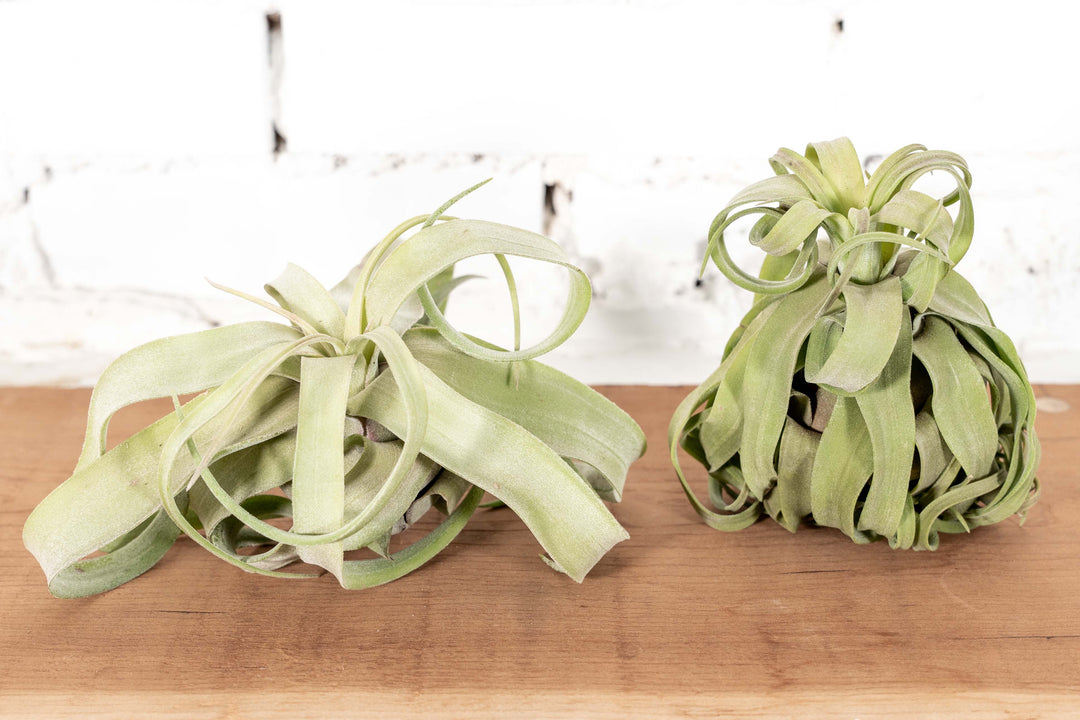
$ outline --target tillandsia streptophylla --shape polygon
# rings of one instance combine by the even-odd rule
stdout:
[[[770,160],[776,175],[738,193],[711,224],[707,255],[732,282],[755,293],[754,304],[728,342],[720,367],[682,402],[672,418],[668,435],[671,458],[689,500],[708,525],[735,531],[753,523],[763,511],[793,533],[802,520],[838,529],[860,544],[884,537],[895,548],[936,549],[940,533],[960,533],[1025,512],[1039,496],[1035,472],[1041,452],[1034,428],[1036,399],[1011,339],[997,327],[976,291],[954,268],[968,250],[974,230],[970,171],[960,156],[911,144],[886,158],[868,178],[851,143],[845,138],[809,145],[804,156],[783,148]],[[755,216],[749,242],[768,253],[757,276],[734,264],[725,246],[725,232],[736,220]],[[708,469],[710,509],[694,494],[679,466],[679,446]],[[920,179],[934,170],[955,179],[955,188],[940,199],[913,188]]]
[[[347,588],[369,587],[397,579],[431,559],[459,533],[487,491],[519,515],[548,554],[548,563],[579,581],[613,545],[629,537],[601,500],[619,501],[629,465],[644,453],[644,434],[630,417],[593,389],[533,359],[565,341],[582,322],[592,297],[589,280],[556,243],[538,234],[489,222],[449,218],[443,213],[468,190],[431,213],[401,223],[331,291],[293,264],[265,289],[277,304],[230,290],[283,316],[290,323],[248,322],[150,342],[121,356],[102,374],[92,396],[84,446],[73,475],[36,507],[24,526],[24,542],[43,568],[52,593],[65,598],[110,590],[152,568],[182,533],[224,561],[247,571],[277,577],[312,577],[312,573],[281,570],[297,560],[325,568]],[[515,327],[515,349],[502,350],[457,331],[445,317],[448,292],[469,276],[454,276],[455,262],[488,253],[498,260],[508,286]],[[506,255],[555,263],[569,271],[569,295],[562,319],[551,335],[532,347],[521,349],[517,289]],[[116,410],[141,400],[173,396],[175,411],[106,452],[106,426]],[[434,507],[447,516],[428,536],[390,555],[390,539]],[[344,553],[365,547],[375,552],[370,559],[350,559]],[[177,397],[201,393],[181,407]]]

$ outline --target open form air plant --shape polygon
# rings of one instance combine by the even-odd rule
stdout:
[[[530,232],[494,223],[446,217],[442,214],[471,188],[429,215],[399,224],[341,283],[329,291],[293,264],[265,290],[278,304],[228,290],[284,316],[291,323],[249,322],[150,342],[121,356],[103,373],[92,395],[85,441],[74,474],[35,509],[24,526],[24,543],[41,564],[53,595],[76,598],[112,589],[151,568],[182,533],[223,560],[247,571],[277,577],[312,577],[313,573],[281,570],[297,560],[326,569],[346,588],[364,588],[397,579],[431,559],[459,533],[487,491],[519,515],[547,553],[547,562],[579,582],[612,546],[629,537],[601,500],[619,501],[629,465],[645,451],[644,434],[630,417],[594,390],[533,359],[565,341],[582,322],[592,297],[588,279],[553,241]],[[515,349],[502,350],[459,332],[445,318],[447,295],[468,276],[454,276],[456,261],[493,254],[506,277],[514,319]],[[506,256],[529,258],[566,267],[570,292],[562,319],[547,339],[521,350],[517,287]],[[176,410],[106,452],[107,425],[114,412],[137,401],[171,396]],[[447,516],[428,536],[390,554],[390,537],[411,525],[433,507]],[[376,556],[354,560],[346,552],[368,547]],[[181,406],[179,394],[201,393]]]
[[[746,528],[764,512],[793,533],[802,520],[837,528],[859,543],[885,538],[893,548],[937,549],[940,533],[959,533],[1025,512],[1039,496],[1035,472],[1041,452],[1034,428],[1036,400],[1012,341],[995,326],[978,293],[954,268],[969,248],[974,229],[969,170],[960,156],[911,144],[888,157],[868,178],[849,140],[809,144],[804,156],[783,148],[770,160],[776,175],[740,191],[711,224],[707,255],[733,283],[755,293],[754,303],[729,341],[719,368],[681,403],[669,425],[670,456],[690,502],[709,526],[726,531]],[[734,264],[726,248],[725,231],[742,218],[754,218],[748,239],[767,254],[756,277]],[[679,446],[707,468],[710,508],[694,494],[679,465]],[[915,189],[916,182],[935,170],[955,180],[955,188],[940,199]]]

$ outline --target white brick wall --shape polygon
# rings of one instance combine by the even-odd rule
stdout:
[[[332,284],[390,227],[487,176],[496,181],[462,203],[461,213],[546,231],[566,246],[593,278],[596,299],[584,327],[548,360],[591,382],[692,383],[705,377],[750,299],[712,270],[695,285],[708,222],[734,191],[770,173],[765,159],[778,147],[847,134],[866,157],[916,141],[964,154],[973,168],[978,235],[962,267],[1019,346],[1034,380],[1080,382],[1080,322],[1073,310],[1080,278],[1080,232],[1070,218],[1080,186],[1080,102],[1070,85],[1080,54],[1071,34],[1079,13],[1070,6],[1040,0],[1016,6],[968,3],[768,0],[751,4],[687,1],[566,2],[474,0],[399,2],[0,0],[0,384],[88,384],[115,354],[151,338],[264,315],[208,287],[205,277],[255,292],[291,260]],[[509,335],[497,271],[492,263],[477,266],[493,280],[464,286],[451,312],[458,325],[504,343]],[[521,266],[526,336],[538,337],[557,321],[565,282],[557,271]],[[544,214],[546,186],[556,213]]]
[[[324,4],[287,0],[282,5],[286,63],[283,91],[283,118],[291,144],[299,151],[324,152],[442,150],[563,153],[696,154],[761,142],[769,149],[792,123],[781,115],[755,119],[753,137],[737,137],[724,131],[731,108],[716,90],[754,78],[782,78],[792,72],[791,57],[770,47],[799,47],[806,57],[800,68],[813,78],[827,76],[833,17],[827,4],[682,2],[565,3],[553,2],[417,2],[338,4],[330,12]],[[795,89],[791,103],[805,108],[818,99],[820,90],[811,84]],[[815,135],[828,131],[829,116],[800,119],[800,130]],[[778,4],[783,6],[789,21],[769,28]],[[803,32],[816,24],[822,32]]]
[[[79,2],[2,2],[0,11],[0,152],[95,160],[103,156],[121,155],[140,159],[194,155],[261,155],[272,147],[272,132],[266,120],[268,73],[265,13],[247,3],[83,1]]]

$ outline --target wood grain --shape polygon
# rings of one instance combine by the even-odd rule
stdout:
[[[666,459],[665,425],[686,388],[602,387],[646,428],[651,450],[632,470],[624,502],[612,508],[633,537],[615,548],[580,586],[543,566],[536,542],[517,518],[505,510],[479,512],[458,539],[432,564],[391,585],[360,592],[343,591],[331,577],[293,583],[241,573],[183,540],[148,574],[106,595],[80,600],[53,600],[19,533],[32,506],[68,476],[80,447],[88,398],[86,390],[0,389],[0,698],[1,717],[326,717],[330,712],[359,716],[421,714],[440,717],[641,717],[836,718],[953,717],[976,718],[1080,717],[1080,387],[1037,387],[1045,401],[1037,425],[1043,444],[1043,496],[1023,527],[1014,519],[964,537],[944,536],[936,553],[893,552],[883,543],[857,547],[835,531],[804,528],[794,535],[767,521],[735,535],[711,531],[700,522],[684,498]],[[112,426],[119,437],[135,430],[168,406],[150,403],[122,412]]]

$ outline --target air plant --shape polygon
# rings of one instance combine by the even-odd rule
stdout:
[[[763,511],[793,533],[803,520],[839,529],[859,544],[884,537],[895,548],[937,549],[940,533],[960,533],[1025,512],[1037,500],[1039,445],[1034,429],[1035,397],[1010,337],[995,326],[980,296],[955,269],[972,241],[974,228],[969,169],[960,156],[911,144],[886,158],[868,178],[851,143],[845,139],[809,145],[804,156],[783,148],[770,161],[776,174],[737,193],[711,224],[704,270],[709,258],[735,284],[756,294],[752,306],[727,344],[720,367],[681,402],[669,425],[670,456],[690,503],[710,527],[734,531],[752,524]],[[753,218],[748,240],[767,254],[757,276],[735,265],[726,249],[725,232],[742,218]],[[707,468],[710,508],[694,494],[679,465],[679,446]],[[955,181],[955,187],[939,199],[913,188],[919,180],[936,171]]]
[[[276,577],[313,577],[313,572],[282,570],[297,560],[326,569],[346,588],[364,588],[397,579],[431,559],[460,532],[487,492],[520,516],[548,554],[547,562],[579,582],[612,546],[629,537],[601,500],[619,501],[629,465],[644,453],[644,434],[630,417],[593,389],[533,359],[565,341],[582,322],[592,297],[589,280],[554,242],[536,234],[490,222],[449,218],[442,214],[473,187],[433,212],[401,223],[332,291],[294,264],[265,289],[278,304],[223,288],[282,315],[290,323],[248,322],[150,342],[119,357],[101,376],[92,396],[84,445],[73,475],[41,502],[26,522],[23,542],[39,561],[54,596],[79,597],[110,590],[152,568],[181,534],[244,571]],[[454,276],[456,261],[493,254],[504,272],[513,312],[515,348],[505,351],[459,332],[445,317],[447,294],[469,276]],[[506,255],[551,262],[569,270],[569,296],[561,321],[551,335],[532,347],[521,349],[517,289]],[[105,452],[109,418],[122,407],[148,399],[172,396],[176,410]],[[446,516],[425,538],[390,554],[390,540],[434,507]],[[375,553],[359,560],[348,552],[366,547]],[[182,406],[178,396],[200,393]]]

